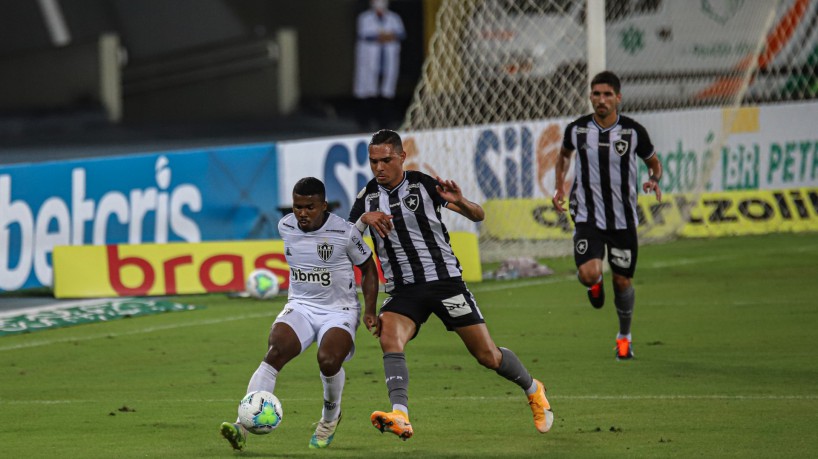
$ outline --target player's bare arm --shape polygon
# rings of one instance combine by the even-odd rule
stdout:
[[[447,208],[464,216],[474,222],[484,221],[485,213],[483,209],[480,205],[469,200],[464,197],[460,188],[453,180],[444,180],[437,176],[436,179],[439,183],[437,190],[441,197],[448,202]]]
[[[565,175],[570,163],[573,150],[570,150],[564,147],[561,147],[559,157],[556,162],[555,169],[555,191],[552,199],[552,203],[557,212],[562,213],[566,210],[564,206],[565,202],[565,197],[562,185],[565,180]]]
[[[372,256],[364,263],[358,266],[362,273],[362,279],[361,286],[364,298],[364,307],[363,322],[366,327],[373,335],[378,336],[380,332],[378,325],[376,310],[376,306],[378,294],[378,274],[376,265]]]
[[[663,173],[663,170],[661,162],[656,154],[655,154],[645,161],[650,173],[648,181],[644,182],[642,186],[643,191],[646,193],[654,192],[656,196],[657,200],[661,202],[662,194],[659,184]]]

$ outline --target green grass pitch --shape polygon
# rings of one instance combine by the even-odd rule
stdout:
[[[251,436],[245,451],[234,453],[218,433],[220,422],[235,419],[237,404],[265,349],[268,327],[286,300],[262,301],[229,299],[223,295],[180,297],[177,301],[206,306],[198,310],[99,323],[0,338],[0,457],[40,457],[83,458],[136,457],[189,458],[230,457],[392,457],[402,453],[424,457],[816,457],[818,447],[818,234],[782,234],[711,240],[686,240],[641,248],[635,282],[634,361],[617,363],[612,355],[617,322],[608,278],[609,301],[601,311],[592,309],[568,259],[546,260],[558,273],[548,278],[472,284],[472,288],[497,344],[514,350],[532,373],[546,384],[557,422],[545,436],[536,432],[522,390],[476,363],[458,339],[432,318],[406,349],[410,372],[410,408],[416,436],[406,442],[376,431],[368,422],[371,411],[389,409],[378,342],[360,327],[355,358],[347,364],[342,423],[329,450],[308,450],[308,443],[321,410],[322,398],[314,347],[282,369],[276,391],[284,406],[283,425],[267,436]]]

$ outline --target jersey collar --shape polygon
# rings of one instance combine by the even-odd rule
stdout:
[[[591,118],[593,123],[597,127],[600,132],[604,132],[612,129],[618,125],[620,120],[620,115],[618,112],[616,120],[610,127],[606,128],[601,127],[596,121],[593,115],[593,113]]]
[[[389,194],[390,194],[398,190],[407,179],[407,175],[406,171],[404,171],[402,180],[394,187],[391,190],[387,188],[380,184],[378,184],[379,188],[380,188]]]

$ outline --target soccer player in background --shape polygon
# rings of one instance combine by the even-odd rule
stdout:
[[[363,271],[362,286],[365,304],[363,322],[370,331],[376,324],[375,306],[378,293],[378,274],[371,250],[364,242],[359,230],[342,218],[328,211],[324,184],[316,178],[308,177],[298,181],[293,188],[293,212],[279,220],[278,229],[284,243],[286,260],[290,268],[290,283],[287,303],[272,325],[268,341],[268,348],[263,360],[249,381],[247,393],[262,390],[274,393],[277,377],[285,364],[303,352],[314,342],[318,343],[317,358],[324,390],[322,416],[309,443],[310,448],[325,448],[332,442],[336,428],[341,418],[341,401],[346,375],[341,364],[353,356],[355,335],[360,319],[361,310],[357,295],[353,263]],[[245,445],[248,432],[240,423],[223,422],[221,426],[221,433],[234,449],[241,450]]]
[[[360,191],[350,213],[350,219],[362,231],[369,226],[386,279],[385,291],[390,295],[381,305],[376,332],[383,352],[383,362],[389,398],[393,408],[389,412],[375,411],[371,416],[371,423],[382,432],[388,431],[405,440],[413,435],[408,406],[409,375],[404,349],[407,343],[417,335],[423,324],[433,312],[450,331],[455,331],[479,363],[518,385],[527,394],[537,430],[545,434],[551,427],[554,418],[542,383],[534,379],[512,351],[495,345],[473,296],[462,279],[460,265],[451,248],[447,231],[441,217],[440,207],[445,207],[473,221],[483,221],[485,214],[481,206],[466,199],[455,181],[436,179],[417,171],[403,171],[406,156],[400,136],[394,131],[383,129],[372,136],[368,149],[370,165],[374,178]]]
[[[644,192],[654,192],[660,202],[662,194],[659,185],[662,175],[662,166],[645,128],[633,119],[620,115],[618,109],[622,97],[620,80],[613,72],[603,71],[592,78],[590,97],[594,112],[577,119],[566,127],[559,157],[555,169],[557,184],[563,184],[575,149],[578,153],[575,176],[569,199],[569,213],[575,224],[574,237],[574,256],[580,282],[588,288],[588,296],[593,307],[602,308],[605,300],[603,284],[602,263],[606,248],[613,279],[614,303],[619,321],[615,350],[617,360],[633,359],[631,327],[635,298],[632,280],[636,268],[638,251],[637,228],[637,157],[643,160],[649,169],[649,179],[641,185]],[[565,191],[557,185],[552,202],[558,212],[564,212]]]

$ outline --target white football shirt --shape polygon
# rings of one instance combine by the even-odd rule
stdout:
[[[290,283],[287,300],[304,303],[319,308],[334,310],[349,308],[360,308],[356,288],[353,265],[361,265],[372,256],[371,249],[365,244],[359,231],[353,224],[334,214],[328,213],[324,225],[315,231],[305,232],[299,228],[296,217],[291,213],[281,219],[278,225],[279,233],[284,242],[285,256],[290,269]]]

